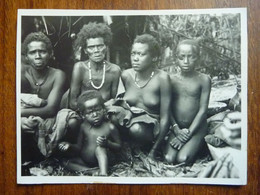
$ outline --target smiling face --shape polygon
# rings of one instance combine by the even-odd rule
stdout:
[[[101,124],[104,118],[104,109],[99,98],[96,98],[92,99],[85,101],[83,105],[84,105],[84,110],[83,114],[86,120],[92,125],[97,126]]]
[[[29,64],[37,70],[41,70],[47,67],[47,65],[51,57],[51,55],[48,51],[45,43],[40,41],[32,41],[26,46],[28,47],[27,51],[26,58]]]
[[[134,43],[132,47],[131,54],[131,60],[132,66],[135,71],[140,72],[145,71],[145,70],[153,65],[154,60],[150,53],[148,44],[138,43]]]
[[[104,43],[104,39],[100,37],[98,38],[90,38],[86,40],[86,46],[85,50],[84,50],[86,54],[88,54],[90,60],[97,63],[100,62],[102,62],[105,58],[106,53],[107,49],[106,45]]]
[[[179,66],[182,72],[189,72],[194,71],[195,66],[199,57],[197,53],[195,48],[190,44],[182,44],[178,46],[177,51],[177,57]]]

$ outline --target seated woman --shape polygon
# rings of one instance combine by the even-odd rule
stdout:
[[[22,144],[22,154],[23,162],[25,158],[26,159],[31,158],[37,151],[34,150],[35,144],[32,137],[35,132],[38,126],[38,122],[36,119],[40,118],[45,119],[56,116],[58,110],[61,98],[64,92],[65,74],[60,70],[50,67],[50,59],[52,58],[53,54],[52,44],[49,38],[44,34],[40,32],[29,33],[25,39],[22,45],[22,52],[25,57],[25,62],[29,65],[21,64],[21,92],[27,94],[22,94],[21,97],[22,104],[21,105],[21,126],[22,132],[21,136]]]
[[[105,60],[105,58],[109,44],[111,43],[112,35],[111,30],[106,24],[102,23],[91,23],[84,25],[78,34],[74,46],[75,51],[81,50],[88,55],[89,59],[85,61],[80,61],[75,64],[73,70],[69,96],[69,107],[73,110],[77,110],[77,98],[84,92],[88,90],[97,90],[101,92],[102,96],[105,101],[115,97],[117,93],[117,89],[121,72],[120,68],[116,65],[109,62]]]
[[[53,55],[53,51],[51,42],[49,38],[44,34],[40,32],[29,34],[25,39],[22,46],[22,51],[25,56],[26,61],[29,65],[22,64],[21,70],[21,83],[22,91],[31,94],[36,94],[40,98],[47,101],[43,106],[35,108],[31,107],[23,107],[21,110],[21,117],[27,117],[32,115],[35,116],[39,116],[43,118],[47,118],[55,116],[58,110],[61,98],[64,92],[65,74],[60,70],[53,68],[49,66],[49,62]]]
[[[160,52],[159,44],[153,36],[146,34],[144,34],[136,37],[132,46],[131,57],[132,68],[122,72],[122,79],[125,89],[123,99],[128,103],[123,105],[120,102],[120,100],[113,104],[107,114],[115,113],[112,118],[114,122],[118,121],[122,126],[127,127],[127,137],[129,137],[133,143],[144,146],[149,146],[149,157],[153,159],[168,131],[169,125],[169,119],[171,95],[170,80],[168,74],[160,70],[156,67]],[[124,107],[123,113],[117,114],[117,110],[113,110],[115,106],[120,104]],[[129,121],[125,121],[128,115],[127,112],[130,113]],[[121,121],[122,115],[125,119]]]

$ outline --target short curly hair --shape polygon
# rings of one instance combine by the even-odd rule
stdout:
[[[29,44],[34,41],[41,42],[45,43],[46,44],[46,48],[48,53],[52,53],[53,49],[51,40],[43,33],[41,32],[33,32],[29,34],[28,34],[24,40],[22,46],[22,54],[25,55],[27,54],[28,48],[28,44]]]
[[[157,40],[156,39],[156,38],[149,34],[143,34],[138,36],[134,39],[134,43],[132,44],[138,43],[147,44],[149,48],[149,50],[152,56],[155,57],[159,57],[160,55],[160,46]]]
[[[193,39],[185,39],[181,41],[180,41],[177,46],[176,48],[176,52],[178,55],[180,45],[191,45],[194,52],[199,56],[200,56],[200,49],[199,42],[197,40]]]
[[[96,98],[99,99],[100,103],[102,106],[103,108],[104,106],[104,100],[100,92],[96,90],[89,90],[85,92],[80,95],[77,101],[77,104],[78,108],[81,113],[84,113],[85,108],[84,103],[89,100],[96,99]]]
[[[78,51],[79,47],[84,48],[86,47],[86,40],[90,38],[98,38],[100,37],[104,39],[104,41],[105,45],[109,46],[112,40],[112,33],[110,27],[104,23],[102,23],[90,22],[82,27],[80,31],[77,35],[77,38],[74,43],[73,47],[74,51]]]

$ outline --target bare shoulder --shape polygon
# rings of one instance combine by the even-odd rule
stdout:
[[[110,68],[109,69],[110,72],[112,73],[116,73],[117,74],[121,72],[121,69],[118,65],[108,62]]]
[[[52,74],[55,79],[60,79],[65,78],[65,74],[62,70],[50,67],[51,76]]]
[[[21,65],[21,72],[24,72],[28,70],[31,66],[23,63]]]
[[[74,70],[82,71],[82,70],[85,66],[87,62],[85,61],[78,61],[80,62],[76,62],[74,65],[73,70],[76,71]]]
[[[157,70],[158,77],[160,80],[161,81],[169,82],[170,81],[170,77],[168,73],[162,70],[157,69],[159,70]]]
[[[198,77],[199,77],[202,84],[207,84],[211,83],[211,79],[210,76],[205,74],[201,73],[198,72]]]
[[[129,69],[127,69],[122,72],[121,76],[123,81],[124,81],[128,80],[131,76],[131,72],[133,72],[133,69],[131,68]]]

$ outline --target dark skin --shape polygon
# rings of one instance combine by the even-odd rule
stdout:
[[[77,108],[77,99],[81,93],[85,91],[94,89],[90,82],[89,74],[89,70],[88,63],[90,62],[92,79],[95,86],[100,86],[102,82],[103,72],[103,67],[105,56],[107,50],[107,46],[106,46],[102,37],[97,38],[93,38],[87,39],[86,44],[86,48],[84,48],[85,53],[89,55],[89,60],[76,63],[73,69],[71,84],[70,89],[70,108],[74,110],[78,109]],[[115,98],[117,93],[117,89],[121,72],[119,66],[106,62],[105,77],[105,81],[102,87],[98,89],[101,93],[104,100],[106,101],[112,98]],[[103,45],[105,45],[102,48],[98,48]]]
[[[21,108],[21,117],[35,116],[39,116],[43,118],[47,118],[55,116],[59,107],[60,101],[64,91],[65,78],[65,74],[60,70],[48,67],[48,63],[52,55],[51,51],[47,51],[46,44],[42,42],[38,41],[34,41],[28,44],[28,48],[26,58],[30,66],[23,65],[22,71],[25,75],[23,76],[27,79],[30,86],[28,92],[32,94],[38,94],[39,97],[47,101],[47,103],[45,106],[38,108]],[[35,82],[42,84],[40,87],[35,84]]]
[[[147,124],[143,123],[136,123],[129,128],[129,133],[133,140],[145,145],[146,144],[150,144],[154,141],[149,153],[149,158],[155,159],[155,154],[168,131],[170,110],[171,92],[169,76],[164,72],[160,70],[156,69],[154,64],[157,60],[157,57],[153,57],[150,52],[148,44],[139,43],[135,43],[132,48],[131,60],[133,69],[125,70],[122,74],[122,80],[124,84],[126,92],[123,98],[127,101],[130,106],[134,106],[143,109],[152,114],[160,115],[160,122],[159,120],[160,127],[159,134],[155,140],[152,129]],[[136,80],[139,86],[145,86],[141,88],[136,85],[132,74],[136,74]],[[154,72],[154,76],[150,79],[152,72]]]
[[[88,100],[84,103],[85,109],[84,115],[85,119],[81,125],[79,134],[78,139],[76,144],[71,144],[67,142],[63,142],[59,144],[59,149],[62,151],[66,151],[79,154],[80,158],[74,158],[70,163],[70,168],[78,170],[84,170],[90,166],[94,166],[98,164],[100,169],[100,175],[107,175],[108,165],[108,149],[116,151],[120,149],[121,145],[121,142],[117,128],[113,124],[109,122],[104,119],[104,113],[105,111],[98,98],[94,98],[96,99]]]
[[[195,71],[194,69],[199,57],[191,44],[184,44],[178,46],[178,59],[181,72],[175,75],[171,75],[172,97],[172,119],[171,117],[174,132],[169,137],[165,153],[165,158],[167,162],[172,163],[190,162],[193,161],[203,142],[203,139],[207,132],[207,121],[206,121],[209,98],[211,86],[211,81],[208,76]]]

